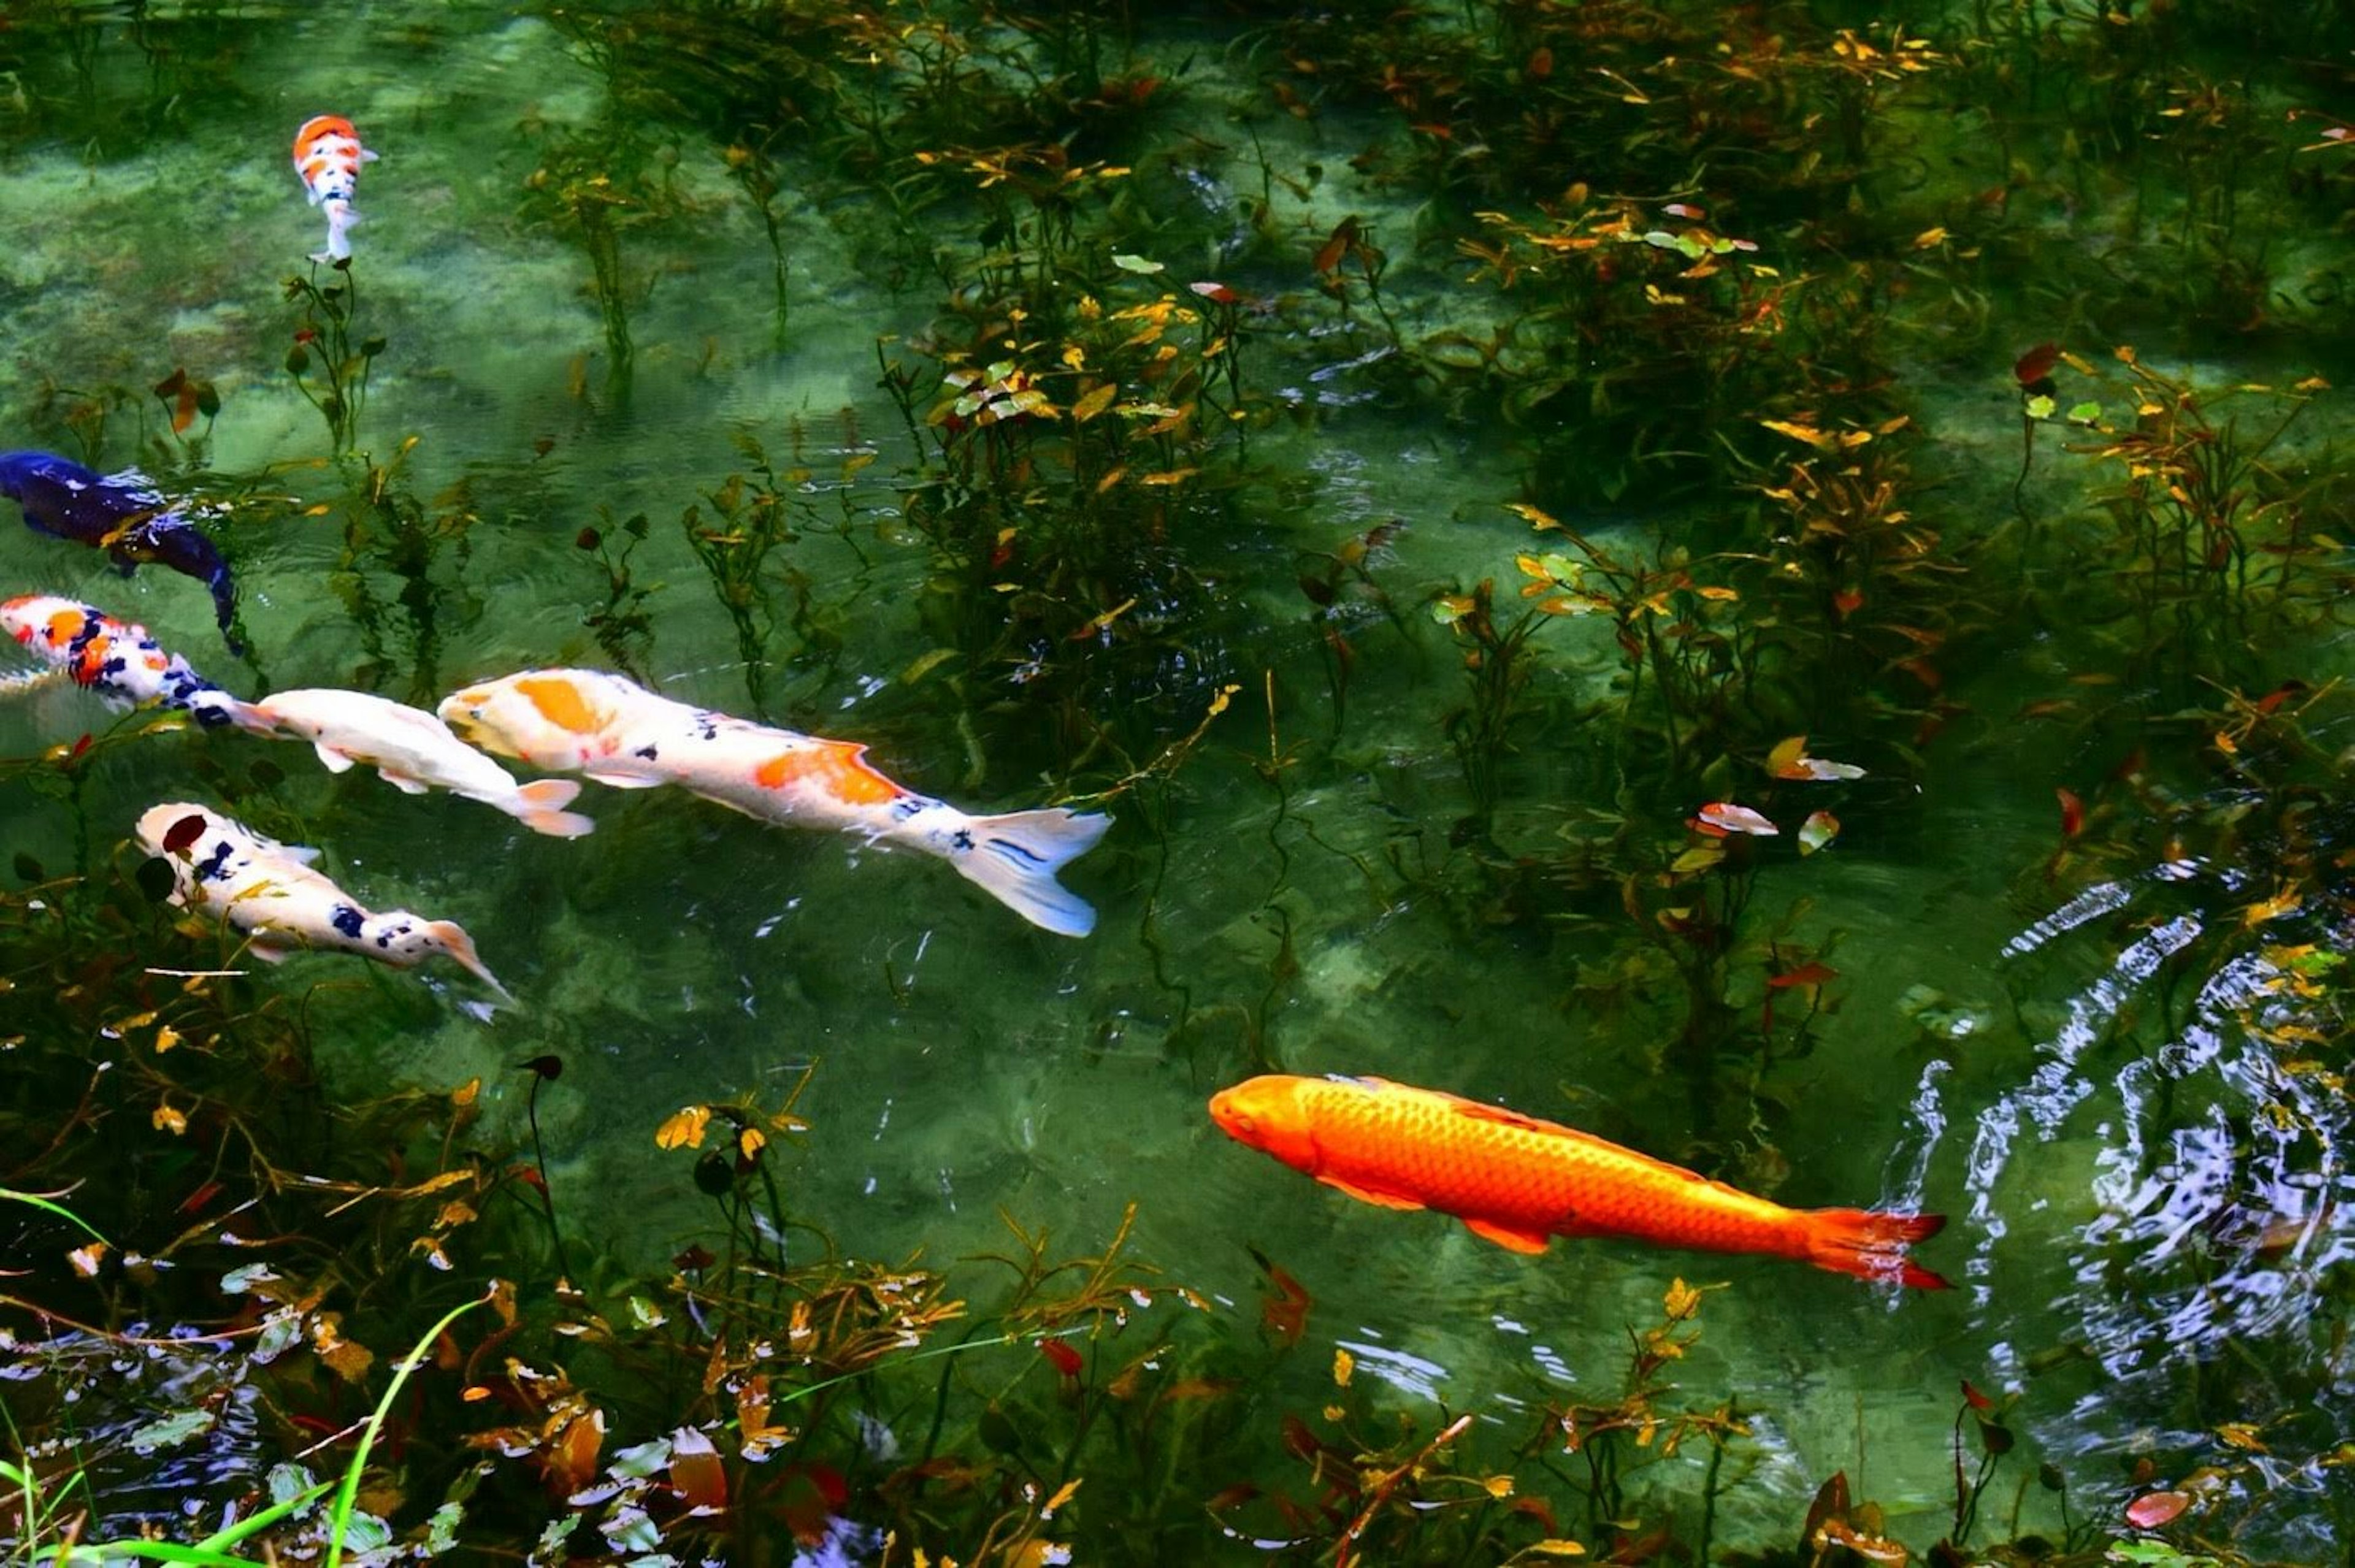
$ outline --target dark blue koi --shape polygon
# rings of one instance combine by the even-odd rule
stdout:
[[[134,469],[103,476],[67,458],[39,451],[0,453],[0,495],[19,503],[27,526],[37,532],[101,549],[126,578],[142,563],[157,563],[205,583],[214,601],[218,625],[232,653],[243,653],[232,629],[236,602],[230,570],[209,538],[174,503]]]

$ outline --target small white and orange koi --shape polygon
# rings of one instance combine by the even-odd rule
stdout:
[[[336,773],[365,763],[404,793],[420,794],[437,787],[495,807],[537,832],[561,837],[580,837],[594,830],[594,819],[565,809],[578,795],[581,785],[570,780],[544,779],[522,785],[489,757],[464,742],[434,715],[375,695],[331,688],[285,690],[247,706],[248,712],[312,743],[322,763]]]
[[[623,789],[673,784],[764,821],[834,829],[933,854],[1031,923],[1056,933],[1082,937],[1092,929],[1096,912],[1056,880],[1056,870],[1099,842],[1113,819],[1057,807],[977,816],[896,784],[865,760],[866,746],[756,724],[662,698],[618,676],[582,669],[532,670],[461,690],[442,701],[437,711],[464,740],[549,771],[573,772]]]
[[[27,594],[0,603],[0,630],[45,661],[49,668],[39,675],[63,675],[116,707],[132,708],[158,705],[187,712],[202,726],[216,727],[229,724],[266,732],[272,726],[253,717],[250,707],[203,677],[181,656],[166,652],[144,626],[122,621],[91,605],[54,594]],[[16,677],[5,689],[21,690],[36,685],[37,677]]]
[[[351,256],[347,229],[361,218],[352,206],[361,165],[377,160],[379,155],[363,146],[350,120],[340,116],[318,115],[305,121],[295,135],[292,157],[311,205],[324,208],[328,224],[326,249],[311,256],[315,261],[332,261]]]
[[[451,957],[509,1003],[514,999],[477,957],[472,939],[458,924],[399,911],[373,914],[310,865],[317,850],[282,845],[202,805],[165,802],[143,814],[134,831],[141,845],[170,864],[176,881],[171,902],[224,923],[252,938],[247,950],[268,962],[279,962],[298,947],[353,953],[396,967],[411,968],[438,953]]]

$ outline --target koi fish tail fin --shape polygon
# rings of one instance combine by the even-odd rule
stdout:
[[[352,252],[348,238],[348,229],[361,220],[361,216],[343,197],[327,197],[321,203],[326,214],[328,229],[325,250],[312,259],[329,261],[351,258]]]
[[[190,693],[176,705],[184,708],[203,727],[209,729],[226,725],[261,738],[284,738],[285,734],[274,718],[261,706],[245,701],[220,688],[208,687]]]
[[[515,813],[517,819],[535,832],[568,838],[585,837],[596,827],[595,820],[584,815],[566,810],[581,790],[578,783],[569,780],[545,779],[520,785],[517,794],[524,808]]]
[[[949,858],[959,872],[1036,925],[1061,935],[1084,936],[1092,930],[1096,917],[1092,906],[1063,887],[1054,875],[1060,868],[1093,847],[1112,824],[1111,816],[1052,807],[993,816],[967,817],[962,829],[971,842],[951,850]]]
[[[1805,1257],[1818,1267],[1871,1280],[1895,1281],[1918,1289],[1949,1289],[1948,1280],[1912,1261],[1906,1247],[1936,1234],[1945,1224],[1945,1216],[1938,1214],[1908,1215],[1851,1209],[1825,1209],[1806,1212]]]
[[[479,959],[471,938],[456,923],[449,921],[431,921],[424,923],[424,929],[452,958],[486,985],[506,1005],[516,1006],[516,999]]]

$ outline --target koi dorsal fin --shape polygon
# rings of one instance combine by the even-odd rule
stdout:
[[[1456,1107],[1459,1113],[1468,1117],[1546,1135],[1559,1135],[1572,1129],[1508,1108],[1469,1100],[1458,1100]]]

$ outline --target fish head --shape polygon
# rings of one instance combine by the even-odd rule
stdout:
[[[1285,1075],[1263,1075],[1218,1092],[1209,1102],[1209,1115],[1220,1129],[1238,1141],[1266,1153],[1297,1169],[1314,1171],[1320,1164],[1312,1116],[1299,1092],[1308,1080]]]
[[[586,752],[588,742],[615,722],[618,716],[602,687],[606,678],[592,671],[555,669],[530,671],[464,688],[442,700],[436,709],[438,717],[462,739],[485,751],[554,769],[573,765]]]
[[[163,857],[186,856],[193,845],[218,827],[218,820],[202,805],[179,802],[158,804],[141,816],[134,829],[137,839],[150,854]]]
[[[88,609],[59,595],[28,593],[0,603],[0,630],[21,645],[45,654],[71,640]]]

